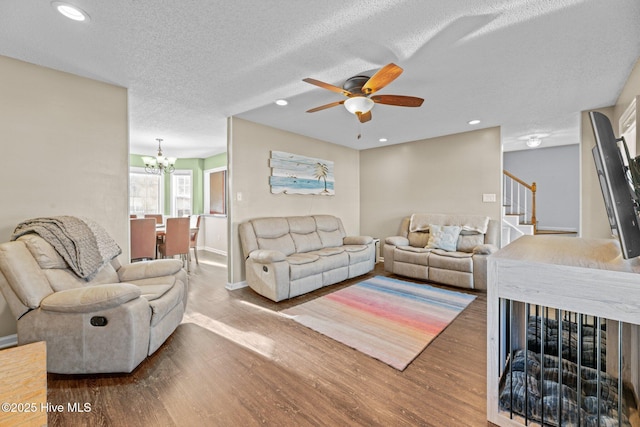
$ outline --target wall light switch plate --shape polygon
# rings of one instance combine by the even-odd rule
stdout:
[[[483,194],[483,202],[496,202],[496,194],[490,193],[487,193]]]

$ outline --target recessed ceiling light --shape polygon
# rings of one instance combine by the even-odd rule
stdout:
[[[284,99],[279,99],[275,101],[276,104],[280,106],[284,106],[288,105],[288,101]]]
[[[538,137],[531,137],[526,141],[526,145],[531,148],[535,148],[541,145],[542,139]]]
[[[471,120],[467,123],[470,125],[475,125],[480,123],[480,120],[476,119],[472,120]]]
[[[65,2],[57,1],[53,1],[51,4],[57,11],[66,17],[73,20],[78,21],[86,21],[90,20],[89,15],[83,10],[75,6]]]
[[[386,142],[389,140],[386,138],[381,138],[380,137],[379,142]]]

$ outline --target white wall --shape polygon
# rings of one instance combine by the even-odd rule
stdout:
[[[229,167],[228,171],[229,195],[229,283],[238,284],[245,280],[243,256],[239,241],[238,230],[239,223],[254,218],[273,216],[287,216],[321,214],[329,214],[340,217],[348,234],[358,234],[360,230],[360,215],[359,154],[356,150],[251,122],[234,117],[229,119],[228,127],[229,137],[228,155]],[[269,180],[271,172],[269,164],[271,150],[281,151],[334,161],[335,196],[271,194]],[[240,192],[242,200],[238,200]]]
[[[4,166],[0,170],[0,184],[2,204],[0,211],[0,242],[8,241],[14,228],[19,222],[29,218],[64,214],[90,217],[105,227],[123,249],[124,254],[121,259],[128,259],[128,126],[127,93],[126,89],[0,56],[0,151]],[[15,333],[15,322],[4,300],[0,295],[0,337]]]
[[[227,217],[218,216],[204,215],[201,220],[201,226],[198,237],[198,248],[223,255],[227,255],[227,241],[228,237],[227,226]]]
[[[503,158],[504,169],[528,183],[535,182],[537,186],[536,201],[536,214],[539,230],[550,230],[579,231],[580,219],[580,148],[579,144],[560,146],[505,152]]]
[[[500,202],[501,192],[502,160],[500,128],[490,128],[475,131],[360,151],[360,189],[361,233],[381,238],[383,243],[385,237],[396,235],[402,219],[415,212],[436,213],[469,213],[485,215],[500,220],[501,210]],[[496,194],[496,203],[482,203],[483,192]]]

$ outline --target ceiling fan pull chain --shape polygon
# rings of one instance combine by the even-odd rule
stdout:
[[[361,124],[359,120],[358,119],[357,124],[358,128],[357,139],[360,139],[361,137]]]

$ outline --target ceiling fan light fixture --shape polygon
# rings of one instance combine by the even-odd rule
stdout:
[[[344,102],[344,106],[350,113],[355,114],[359,112],[363,114],[368,112],[372,109],[374,105],[374,101],[369,98],[362,96],[356,96],[348,99]]]

